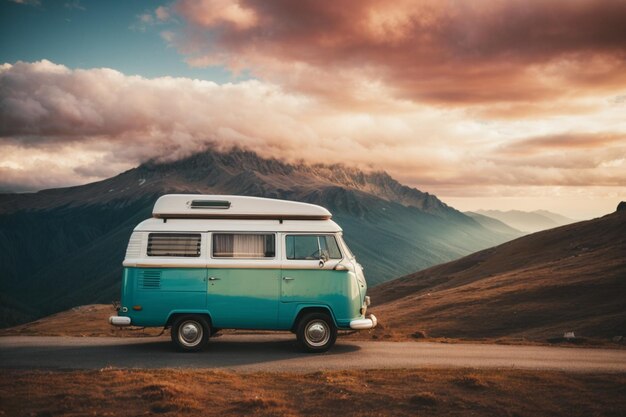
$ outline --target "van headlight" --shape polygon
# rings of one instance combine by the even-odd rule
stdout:
[[[369,306],[371,303],[370,296],[365,296],[364,301],[365,306]]]

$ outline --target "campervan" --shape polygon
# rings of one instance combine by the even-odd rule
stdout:
[[[277,199],[222,195],[164,195],[157,200],[153,209],[153,217],[142,222],[135,228],[130,238],[125,256],[120,303],[117,314],[108,320],[114,326],[171,327],[171,340],[181,351],[198,351],[206,345],[210,336],[223,329],[285,330],[295,333],[299,347],[308,352],[323,352],[332,347],[336,340],[338,330],[358,330],[375,328],[377,317],[365,313],[370,302],[362,269],[343,239],[342,230],[331,218],[331,213],[321,206]]]

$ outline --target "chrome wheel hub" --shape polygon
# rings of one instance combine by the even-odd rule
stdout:
[[[193,321],[185,321],[179,328],[178,333],[178,337],[181,343],[186,346],[191,347],[198,345],[201,341],[203,336],[203,329],[201,325],[197,322]]]
[[[330,337],[330,330],[328,326],[324,321],[320,320],[314,320],[308,324],[304,332],[305,338],[308,344],[312,346],[321,346],[325,345],[328,341]]]

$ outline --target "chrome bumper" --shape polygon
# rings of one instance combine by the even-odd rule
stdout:
[[[368,317],[361,319],[352,320],[350,323],[350,329],[361,330],[371,329],[377,326],[377,319],[374,314],[370,314],[369,317]]]
[[[128,326],[132,323],[130,317],[118,316],[110,316],[109,318],[109,322],[111,325],[118,326]]]

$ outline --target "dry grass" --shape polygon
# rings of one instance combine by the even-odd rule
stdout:
[[[96,304],[80,306],[32,322],[5,329],[0,329],[0,336],[20,335],[27,336],[71,336],[80,337],[97,336],[130,337],[152,336],[161,332],[161,328],[148,328],[144,329],[134,328],[124,328],[111,326],[108,322],[109,316],[117,314],[112,305]]]
[[[131,370],[103,369],[99,371],[47,372],[43,371],[4,371],[0,377],[0,416],[135,416],[139,415],[194,416],[254,415],[259,416],[326,416],[331,415],[354,416],[439,415],[452,416],[622,416],[626,405],[626,375],[613,374],[593,375],[546,372],[498,370],[389,370],[321,372],[306,374],[235,373],[231,372],[175,370]]]
[[[410,340],[423,333],[434,339],[448,339],[500,341],[510,343],[545,343],[549,340],[558,340],[568,330],[585,339],[581,344],[613,344],[612,339],[617,336],[626,336],[626,312],[624,308],[626,267],[626,212],[618,212],[604,217],[526,236],[493,248],[380,285],[370,290],[373,304],[371,311],[379,317],[380,326],[369,335],[371,339]]]

